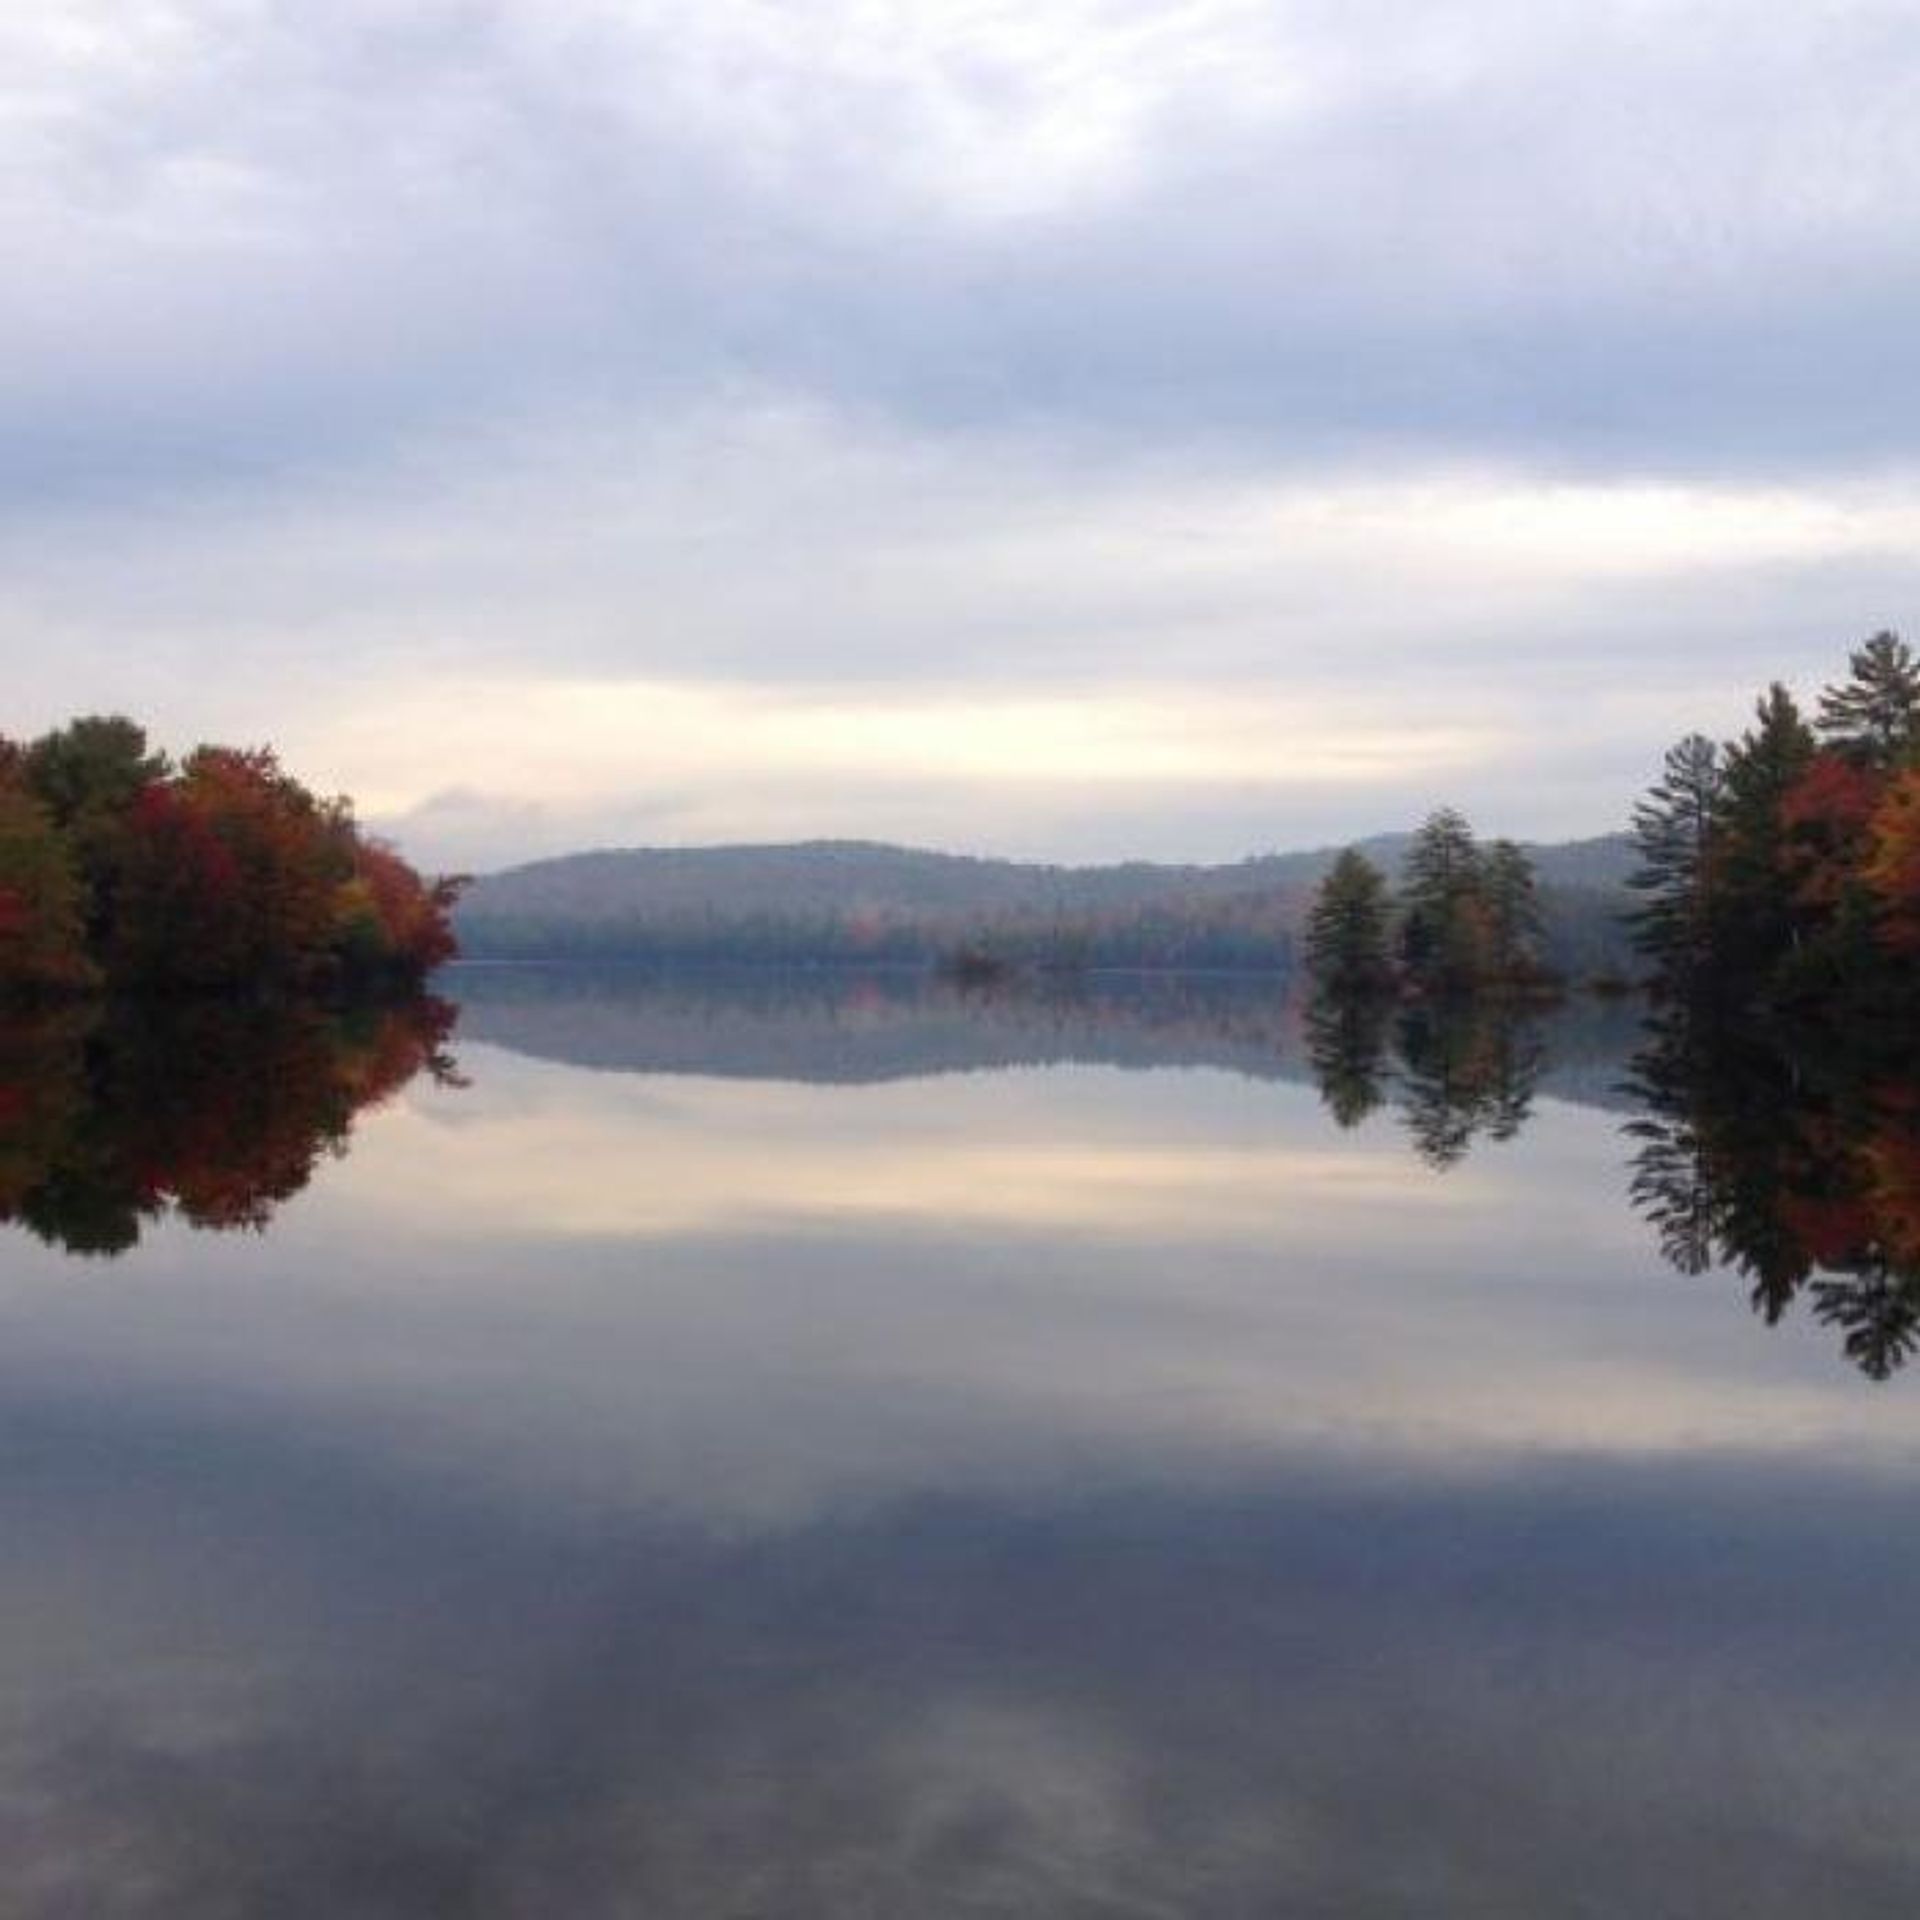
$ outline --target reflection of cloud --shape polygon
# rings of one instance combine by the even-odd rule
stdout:
[[[1329,1132],[1309,1088],[1211,1073],[1057,1068],[850,1088],[583,1074],[471,1046],[472,1091],[416,1090],[371,1120],[352,1159],[264,1239],[155,1235],[115,1274],[86,1276],[23,1244],[1,1270],[0,1849],[21,1920],[85,1911],[654,1914],[1369,1912],[1422,1906],[1531,1920],[1573,1883],[1622,1911],[1651,1912],[1683,1885],[1690,1915],[1786,1920],[1843,1886],[1870,1912],[1911,1906],[1914,1684],[1899,1658],[1920,1589],[1907,1503],[1913,1432],[1902,1402],[1662,1274],[1620,1192],[1616,1120],[1545,1101],[1524,1137],[1438,1180],[1388,1126]]]
[[[1749,1325],[1715,1288],[1677,1289],[1623,1198],[1614,1119],[1545,1103],[1524,1137],[1438,1179],[1414,1162],[1394,1124],[1333,1134],[1308,1087],[1199,1073],[1063,1069],[845,1088],[581,1074],[465,1047],[473,1091],[415,1096],[374,1118],[353,1156],[264,1244],[183,1247],[158,1235],[120,1288],[78,1290],[26,1250],[6,1277],[14,1319],[0,1381],[74,1377],[126,1395],[221,1399],[232,1376],[346,1447],[593,1513],[658,1509],[757,1531],[923,1489],[1039,1488],[1071,1480],[1090,1457],[1148,1481],[1226,1475],[1287,1458],[1371,1460],[1442,1480],[1475,1481],[1542,1450],[1627,1459],[1701,1447],[1769,1458],[1795,1449],[1899,1462],[1909,1447],[1887,1404],[1862,1396],[1819,1343]]]
[[[1411,1236],[1473,1196],[1473,1176],[1445,1186],[1412,1178],[1396,1156],[1325,1141],[1308,1146],[1253,1140],[1160,1142],[1130,1128],[1095,1124],[1105,1137],[1061,1139],[1016,1102],[1003,1126],[976,1131],[966,1120],[980,1105],[971,1088],[948,1088],[954,1112],[925,1100],[920,1087],[868,1089],[844,1096],[850,1108],[835,1131],[815,1131],[812,1094],[751,1083],[679,1079],[646,1083],[636,1100],[621,1086],[586,1104],[541,1097],[540,1082],[486,1049],[469,1049],[474,1061],[523,1085],[517,1114],[435,1143],[429,1109],[403,1146],[408,1179],[385,1198],[418,1221],[457,1220],[463,1233],[641,1241],[693,1235],[790,1234],[875,1223],[908,1232],[1047,1231],[1098,1240],[1281,1237],[1306,1192],[1319,1204],[1367,1207]]]
[[[57,1605],[72,1629],[58,1656],[9,1671],[0,1712],[0,1830],[11,1914],[34,1920],[64,1912],[501,1913],[708,1915],[1256,1913],[1430,1910],[1533,1920],[1571,1883],[1612,1911],[1659,1912],[1677,1885],[1701,1920],[1786,1920],[1847,1891],[1848,1911],[1899,1912],[1912,1902],[1915,1685],[1897,1650],[1920,1583],[1897,1487],[1709,1466],[1539,1471],[1477,1488],[1415,1491],[1336,1475],[1272,1476],[1232,1492],[920,1504],[740,1546],[606,1527],[555,1538],[531,1515],[496,1521],[231,1428],[210,1449],[119,1406],[92,1421],[87,1470],[44,1469],[46,1433],[7,1457],[5,1587],[27,1618]]]

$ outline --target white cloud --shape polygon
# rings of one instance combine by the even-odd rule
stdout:
[[[19,523],[1,541],[0,645],[55,663],[15,696],[11,725],[26,732],[77,706],[139,710],[175,749],[207,736],[273,740],[318,785],[352,792],[424,859],[468,867],[589,842],[869,835],[1061,855],[1143,851],[1216,857],[1401,824],[1443,797],[1490,812],[1501,831],[1601,831],[1679,730],[1736,725],[1750,687],[1778,673],[1810,682],[1838,667],[1847,642],[1892,619],[1915,586],[1920,510],[1905,487],[1540,482],[1484,467],[1315,480],[1171,458],[1110,464],[1033,434],[938,440],[748,400],[632,430],[576,418],[425,441],[372,484],[352,473],[303,488]]]

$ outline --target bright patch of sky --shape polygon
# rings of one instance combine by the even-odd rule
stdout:
[[[1678,732],[1731,728],[1768,677],[1810,688],[1914,601],[1920,390],[1908,375],[1920,295],[1910,217],[1920,183],[1920,14],[1859,0],[1769,15],[1717,0],[945,4],[437,0],[400,10],[368,0],[69,0],[0,17],[0,219],[10,263],[0,336],[0,640],[12,733],[97,707],[145,714],[165,741],[274,740],[316,785],[353,790],[422,860],[478,867],[574,845],[852,834],[1061,857],[1224,856],[1400,826],[1443,799],[1523,835],[1611,829]]]

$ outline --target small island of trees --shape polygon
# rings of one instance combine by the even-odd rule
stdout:
[[[1306,927],[1304,953],[1319,993],[1340,998],[1384,996],[1449,997],[1490,992],[1536,996],[1558,984],[1540,958],[1544,919],[1532,865],[1520,846],[1503,838],[1483,847],[1460,812],[1444,807],[1428,817],[1408,847],[1397,894],[1380,868],[1353,847],[1341,853],[1316,895]]]
[[[41,997],[90,991],[358,990],[413,987],[455,952],[450,916],[461,882],[423,879],[394,850],[359,830],[347,800],[319,798],[283,769],[271,750],[204,746],[174,765],[128,718],[88,716],[22,745],[0,737],[0,995]]]

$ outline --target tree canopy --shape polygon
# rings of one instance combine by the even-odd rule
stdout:
[[[1445,806],[1431,814],[1415,834],[1406,855],[1397,897],[1377,868],[1355,849],[1343,851],[1321,885],[1310,912],[1304,954],[1320,991],[1338,994],[1393,989],[1428,996],[1540,987],[1551,980],[1541,958],[1545,919],[1531,860],[1515,842],[1502,839],[1482,848],[1465,816]]]
[[[1847,678],[1821,693],[1811,727],[1784,686],[1774,685],[1759,699],[1751,727],[1722,747],[1693,734],[1669,752],[1662,778],[1634,812],[1634,835],[1641,863],[1632,883],[1645,900],[1636,917],[1637,943],[1655,968],[1654,986],[1670,999],[1721,1009],[1913,1011],[1920,994],[1912,961],[1920,951],[1920,666],[1895,634],[1879,633],[1851,653]]]
[[[41,993],[100,984],[129,988],[227,988],[268,983],[292,987],[420,980],[455,951],[450,919],[459,881],[422,879],[394,850],[360,831],[348,800],[318,797],[284,769],[270,750],[203,746],[176,765],[148,744],[144,729],[124,717],[89,716],[24,745],[0,740],[0,992]]]

